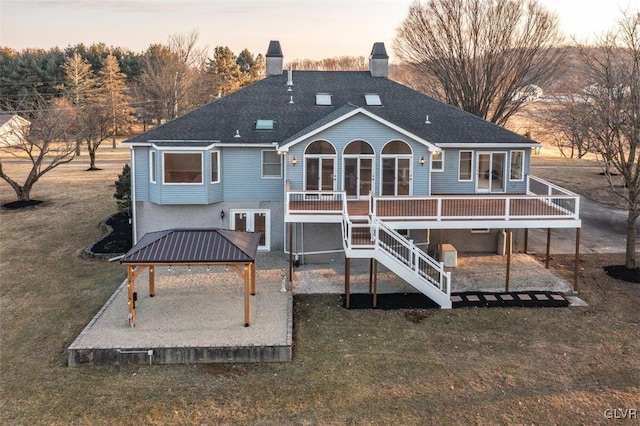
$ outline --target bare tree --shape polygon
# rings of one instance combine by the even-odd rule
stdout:
[[[630,269],[635,268],[635,253],[637,220],[640,215],[640,12],[624,14],[616,29],[601,37],[597,43],[598,55],[589,54],[589,48],[581,47],[583,61],[588,69],[590,80],[586,90],[589,112],[585,125],[603,160],[604,168],[611,190],[625,201],[628,213],[626,224],[627,240],[626,245],[625,266]],[[612,178],[613,174],[619,174],[624,183],[622,189],[616,186]]]
[[[23,183],[19,183],[17,178],[9,176],[3,168],[2,159],[0,157],[0,177],[8,183],[15,192],[18,201],[30,201],[30,194],[33,186],[43,175],[58,166],[70,162],[75,156],[75,142],[68,141],[67,134],[73,115],[73,111],[71,107],[66,101],[58,100],[47,103],[39,97],[26,108],[23,104],[21,109],[32,111],[28,121],[18,120],[12,121],[10,131],[0,134],[0,153],[30,162],[31,167]]]
[[[530,85],[544,86],[551,79],[560,59],[561,50],[549,48],[560,44],[561,40],[556,17],[533,0],[430,0],[423,4],[416,0],[410,7],[408,15],[398,29],[394,44],[396,52],[401,59],[415,65],[422,74],[432,76],[439,84],[438,88],[443,100],[468,112],[502,125],[523,106],[517,98],[518,92]]]
[[[201,48],[197,47],[198,33],[194,31],[186,35],[177,34],[170,37],[168,45],[151,45],[145,54],[142,73],[138,80],[140,96],[149,101],[146,105],[155,111],[154,115],[158,121],[162,119],[170,120],[189,111],[207,100],[206,81],[204,70],[207,48]]]
[[[297,70],[308,70],[331,71],[364,71],[368,69],[368,62],[364,56],[357,57],[349,56],[342,56],[338,57],[334,57],[317,60],[305,59],[294,59],[288,63],[288,67]]]

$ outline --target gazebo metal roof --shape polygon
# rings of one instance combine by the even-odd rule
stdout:
[[[127,265],[129,325],[135,326],[135,303],[137,299],[135,291],[135,280],[143,270],[148,268],[149,274],[149,292],[152,298],[155,294],[155,266],[164,265],[225,265],[235,269],[244,282],[244,310],[245,326],[249,326],[250,318],[250,293],[255,295],[256,273],[255,260],[259,243],[261,237],[259,233],[229,230],[225,229],[169,229],[145,234],[136,245],[132,248],[120,259],[120,263]]]
[[[251,262],[255,260],[261,234],[223,229],[171,229],[145,234],[137,244],[128,251],[120,261],[124,264],[174,264],[223,263],[236,262],[240,263]]]

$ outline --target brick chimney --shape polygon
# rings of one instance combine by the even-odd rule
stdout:
[[[388,78],[389,70],[389,56],[388,56],[383,42],[376,42],[373,46],[369,60],[369,68],[370,72],[373,77],[381,77]]]
[[[278,75],[282,75],[283,71],[283,56],[281,48],[279,41],[271,40],[265,57],[266,65],[266,76]]]

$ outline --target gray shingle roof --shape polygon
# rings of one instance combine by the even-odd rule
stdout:
[[[171,229],[145,234],[136,245],[129,250],[119,262],[127,264],[134,263],[171,263],[175,264],[231,262],[254,262],[261,235],[257,233],[220,229]]]
[[[333,117],[348,105],[364,108],[376,115],[432,143],[484,143],[489,144],[512,143],[536,143],[528,139],[386,78],[372,77],[368,71],[293,71],[293,91],[287,92],[287,71],[280,75],[270,76],[131,139],[126,142],[145,142],[150,140],[219,141],[223,143],[282,143],[307,129],[317,128],[318,123],[331,121],[327,117]],[[274,131],[255,130],[255,122],[259,119],[275,120]],[[315,98],[316,93],[328,93],[332,95],[332,106],[316,106]],[[366,106],[364,95],[373,93],[380,95],[382,106]],[[430,124],[424,123],[428,114]],[[233,138],[237,131],[241,138]]]

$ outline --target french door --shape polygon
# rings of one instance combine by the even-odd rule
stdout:
[[[478,192],[496,192],[500,193],[505,191],[505,175],[506,153],[502,152],[479,152],[477,159],[477,172],[476,187]]]
[[[266,251],[270,250],[270,210],[235,210],[231,209],[231,229],[233,230],[259,233],[261,236],[258,249]]]
[[[344,182],[343,186],[346,193],[347,197],[357,199],[368,196],[372,189],[373,173],[373,158],[363,157],[344,157]]]
[[[382,195],[411,195],[411,157],[403,157],[396,156],[392,157],[382,157]]]
[[[335,180],[335,157],[323,156],[314,157],[308,156],[305,159],[305,190],[310,191],[333,191],[336,189]]]

